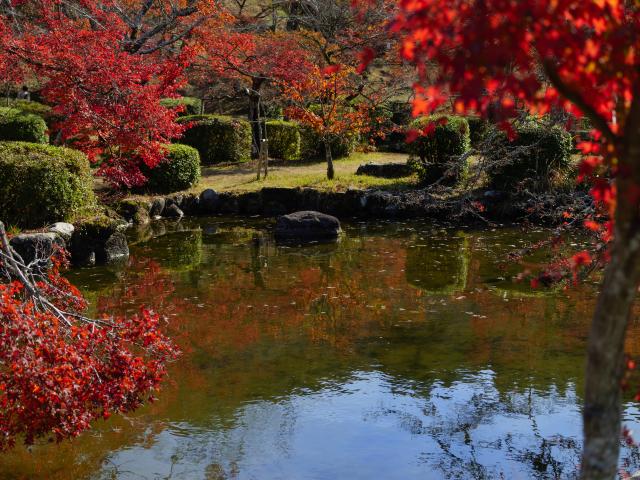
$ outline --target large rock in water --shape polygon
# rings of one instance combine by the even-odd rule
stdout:
[[[64,248],[65,242],[61,236],[53,232],[35,233],[21,234],[13,237],[10,241],[10,245],[15,252],[19,254],[22,259],[27,265],[35,261],[41,264],[43,268],[49,265],[51,256],[55,253],[58,247]]]
[[[106,216],[99,216],[94,218],[85,220],[77,224],[69,246],[73,264],[77,266],[92,266],[96,264],[110,264],[122,261],[130,255],[126,237],[123,232],[128,223]]]
[[[278,217],[275,230],[275,237],[279,240],[303,240],[307,241],[318,240],[327,240],[336,239],[341,232],[340,221],[335,217],[315,211],[300,211]]]

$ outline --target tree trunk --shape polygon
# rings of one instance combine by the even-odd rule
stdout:
[[[640,232],[636,232],[631,238],[618,237],[613,248],[612,257],[607,268],[592,323],[588,341],[585,392],[585,401],[583,415],[584,441],[581,478],[586,480],[616,479],[621,433],[622,408],[621,403],[621,382],[624,371],[624,344],[630,311],[636,292],[639,274],[640,248]]]
[[[335,174],[333,162],[332,157],[330,142],[326,139],[323,140],[325,151],[325,156],[327,164],[327,177],[330,181],[334,178]]]
[[[262,130],[260,108],[261,94],[261,90],[264,80],[260,78],[254,78],[252,81],[252,87],[248,94],[249,100],[249,108],[248,119],[251,125],[252,131],[252,154],[253,158],[258,158],[260,152],[260,148],[262,137]]]
[[[606,269],[591,327],[588,340],[583,419],[584,441],[581,470],[581,479],[586,480],[616,479],[621,438],[622,407],[621,402],[621,383],[624,372],[624,348],[627,326],[640,279],[640,204],[638,200],[638,189],[640,185],[640,85],[637,86],[631,108],[627,117],[621,143],[615,146],[619,162],[616,179],[617,197],[615,216],[615,235],[610,261]]]

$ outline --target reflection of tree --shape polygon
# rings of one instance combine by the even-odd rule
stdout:
[[[408,282],[432,295],[460,293],[466,289],[467,273],[470,253],[469,248],[469,242],[466,234],[459,232],[454,235],[440,233],[420,237],[416,235],[415,244],[410,246],[407,250],[406,276]]]
[[[208,450],[208,479],[232,479],[242,477],[241,465],[253,430],[243,430],[246,422],[259,423],[275,415],[269,441],[284,458],[296,429],[298,412],[288,400],[298,391],[308,396],[321,391],[327,383],[346,384],[356,371],[381,371],[394,380],[389,393],[425,402],[422,414],[394,405],[375,414],[398,419],[398,426],[439,446],[437,456],[426,453],[423,460],[453,478],[498,478],[500,470],[479,455],[487,449],[505,452],[534,478],[567,477],[575,449],[571,438],[547,438],[537,429],[537,420],[544,411],[544,394],[560,402],[574,390],[581,391],[582,356],[587,315],[593,304],[589,290],[522,297],[505,288],[497,293],[495,278],[509,275],[499,266],[504,252],[519,244],[505,233],[429,234],[412,224],[362,226],[356,236],[348,233],[339,244],[288,248],[278,247],[266,237],[252,243],[256,230],[222,223],[215,229],[202,228],[200,242],[190,231],[132,247],[132,260],[125,270],[103,275],[105,286],[93,290],[100,308],[127,313],[146,303],[168,315],[172,331],[185,351],[182,359],[173,367],[172,379],[156,404],[130,419],[115,419],[95,427],[102,438],[85,436],[72,448],[46,449],[0,466],[0,479],[4,471],[28,471],[23,477],[64,480],[67,474],[33,473],[28,464],[76,465],[79,458],[89,459],[71,472],[79,479],[98,469],[108,452],[139,444],[152,450],[169,426],[185,424],[190,428],[175,450],[178,465],[194,460],[188,454]],[[471,373],[493,370],[490,385],[453,411],[443,412],[433,390],[453,388]],[[525,449],[513,435],[497,436],[492,445],[478,443],[477,430],[510,415],[527,418]],[[414,263],[424,272],[447,271],[456,295],[434,294],[407,284],[413,274],[404,270]],[[434,239],[435,256],[408,259],[421,237]],[[246,406],[257,404],[282,407],[280,417],[265,409],[253,417],[244,416]],[[461,270],[460,262],[444,263],[439,255],[462,252],[469,265]],[[234,449],[210,454],[217,443],[224,443],[234,431]],[[192,253],[166,264],[166,252],[186,251],[193,245]],[[640,351],[640,336],[635,329],[630,335],[630,350]],[[88,284],[100,270],[85,271],[81,284]],[[454,278],[466,268],[466,287]],[[114,424],[123,430],[117,434],[109,431]]]

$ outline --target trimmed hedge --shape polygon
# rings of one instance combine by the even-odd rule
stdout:
[[[83,153],[71,149],[24,142],[0,142],[0,219],[11,225],[15,225],[25,228],[39,227],[58,221],[68,220],[84,208],[94,204],[93,181],[88,160]]]
[[[0,107],[0,141],[19,141],[35,143],[48,143],[47,125],[44,119],[40,116],[24,112],[16,108]]]
[[[200,156],[197,150],[186,145],[176,144],[168,145],[168,154],[165,160],[152,169],[144,168],[143,172],[148,179],[145,189],[154,193],[171,193],[188,189],[197,183],[200,178],[201,171],[200,164]]]
[[[300,155],[301,137],[298,124],[291,122],[276,120],[266,121],[266,131],[269,144],[269,157],[290,161],[299,159]]]
[[[16,99],[10,101],[10,107],[17,109],[25,113],[29,113],[34,114],[40,116],[46,120],[51,117],[52,113],[52,107],[38,102],[25,100]]]
[[[468,168],[467,160],[458,158],[470,149],[469,125],[465,117],[439,115],[416,119],[410,126],[411,129],[421,130],[434,121],[436,125],[432,134],[420,137],[409,145],[410,164],[414,165],[421,183],[429,185],[439,181],[443,185],[451,186],[457,184],[464,176]]]
[[[325,148],[320,136],[312,128],[301,126],[300,129],[301,140],[300,157],[305,160],[325,160]],[[334,159],[341,158],[350,156],[355,150],[359,142],[359,137],[354,135],[346,135],[341,137],[334,138],[330,141],[332,157]]]
[[[549,189],[553,180],[553,175],[564,175],[570,169],[573,144],[571,134],[559,126],[548,126],[533,122],[529,122],[515,127],[516,137],[510,142],[506,133],[501,132],[496,142],[487,155],[488,164],[487,171],[491,187],[499,189],[511,189],[517,186],[524,186],[530,189],[539,191]]]
[[[191,97],[181,97],[179,98],[167,98],[161,99],[160,104],[165,107],[170,109],[176,108],[180,106],[184,106],[185,108],[179,115],[180,117],[192,115],[197,115],[201,114],[202,110],[202,102],[199,98]]]
[[[194,115],[179,118],[177,122],[191,125],[184,133],[181,143],[188,145],[198,150],[202,164],[210,164],[230,162],[240,162],[249,161],[251,157],[252,134],[250,123],[244,120],[240,120],[225,116],[209,115]]]

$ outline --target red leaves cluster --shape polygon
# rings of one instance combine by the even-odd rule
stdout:
[[[191,54],[187,48],[178,54],[166,55],[160,51],[148,54],[130,51],[125,41],[129,28],[125,21],[108,7],[110,3],[82,2],[83,15],[67,15],[57,0],[36,1],[27,0],[20,6],[15,17],[0,15],[0,63],[13,66],[7,71],[0,70],[2,80],[16,82],[35,77],[43,84],[42,95],[53,107],[57,119],[52,132],[57,143],[66,143],[87,153],[92,161],[99,161],[99,173],[115,185],[134,186],[146,181],[140,170],[141,163],[153,167],[165,157],[162,145],[181,135],[182,128],[174,122],[176,113],[158,104],[161,98],[175,96]]]
[[[518,103],[525,104],[538,113],[547,113],[553,105],[560,105],[577,114],[592,113],[615,130],[612,114],[620,98],[629,103],[634,85],[638,77],[637,60],[639,16],[638,11],[614,0],[587,2],[576,0],[560,0],[551,2],[496,0],[478,2],[467,0],[401,0],[401,11],[391,29],[404,37],[400,54],[407,60],[415,63],[425,78],[430,76],[429,89],[418,88],[417,111],[430,114],[452,95],[456,96],[455,109],[460,112],[472,110],[483,114],[498,105],[504,119],[512,115]],[[540,73],[540,68],[551,78],[555,86],[549,87]]]
[[[177,352],[171,341],[162,334],[160,317],[153,312],[142,308],[139,315],[128,318],[104,318],[91,321],[82,317],[86,304],[78,292],[59,273],[59,262],[55,262],[46,282],[42,281],[36,285],[59,310],[67,312],[64,318],[38,306],[33,299],[25,294],[25,286],[18,282],[0,285],[0,448],[9,448],[21,437],[29,445],[42,436],[59,440],[76,436],[88,428],[93,420],[108,417],[113,413],[132,411],[152,396],[165,375],[167,362],[175,358]]]
[[[324,68],[315,66],[303,80],[294,82],[285,88],[285,93],[290,100],[292,105],[286,109],[287,116],[297,120],[313,129],[323,138],[363,132],[368,129],[370,115],[366,104],[350,105],[347,97],[354,92],[353,78],[354,69],[341,65],[331,65]]]

